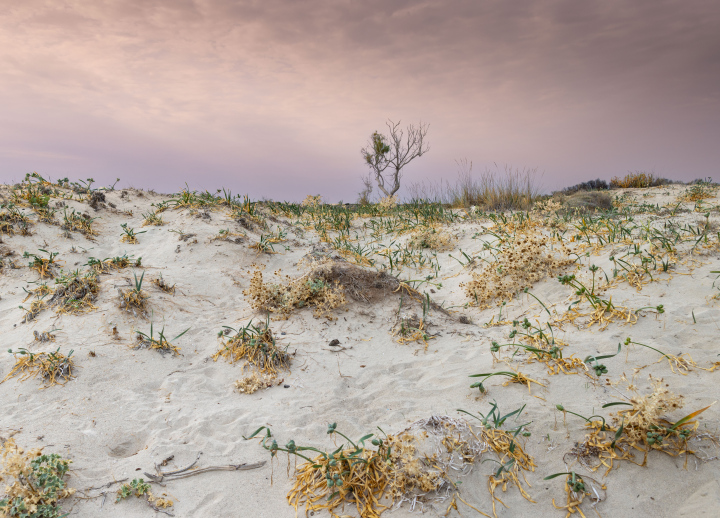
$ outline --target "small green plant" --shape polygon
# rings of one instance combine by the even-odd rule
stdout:
[[[28,265],[31,268],[37,270],[41,278],[45,278],[50,277],[55,264],[55,258],[60,254],[57,252],[49,252],[44,249],[39,249],[39,251],[48,254],[48,258],[42,258],[35,254],[31,254],[26,251],[23,255],[24,258],[32,258]]]
[[[131,496],[139,497],[147,495],[151,493],[151,486],[142,479],[133,479],[132,482],[121,485],[117,492],[116,503],[117,503]]]
[[[608,370],[606,366],[602,364],[600,364],[598,360],[604,359],[611,358],[615,356],[620,353],[621,349],[621,344],[618,344],[618,349],[616,353],[607,355],[593,356],[591,355],[585,358],[584,363],[591,366],[595,372],[596,376],[600,376],[604,374],[607,374]]]
[[[469,388],[479,388],[480,392],[484,394],[486,391],[484,384],[490,377],[497,376],[506,376],[510,379],[502,385],[506,387],[508,383],[516,383],[526,385],[530,391],[530,383],[535,383],[543,387],[543,384],[533,379],[528,378],[520,372],[506,371],[497,371],[499,372],[487,373],[481,373],[468,376],[472,378],[481,377],[481,381],[472,384]]]
[[[262,234],[260,237],[260,241],[249,247],[257,250],[262,253],[273,254],[277,252],[275,252],[273,244],[275,241],[272,240],[272,234],[270,235]]]
[[[594,415],[589,418],[584,417],[580,414],[567,410],[563,405],[557,404],[556,406],[557,410],[562,411],[564,416],[568,413],[579,417],[588,423],[592,423],[592,419],[595,417],[599,417],[602,422],[601,428],[601,432],[605,430],[607,426],[604,417],[598,415]]]
[[[136,232],[133,228],[129,227],[127,223],[124,223],[120,225],[123,231],[121,235],[121,241],[126,243],[133,244],[139,243],[136,236],[147,231]]]
[[[162,216],[160,216],[158,212],[149,211],[149,212],[143,214],[143,218],[144,218],[142,226],[154,225],[155,226],[160,226],[164,225],[164,220],[163,222]]]
[[[147,311],[147,300],[149,299],[149,295],[142,289],[142,285],[145,273],[144,271],[139,279],[134,271],[134,286],[132,289],[124,291],[119,289],[118,291],[120,296],[120,308],[125,310],[134,314],[139,311],[141,315],[146,315]]]
[[[137,343],[134,349],[153,349],[158,350],[161,354],[170,353],[176,355],[180,354],[180,349],[171,343],[173,342],[185,334],[190,328],[187,329],[173,338],[169,340],[165,337],[165,326],[159,331],[157,339],[154,334],[154,324],[151,322],[149,334],[136,330],[137,336]]]
[[[145,482],[141,477],[140,479],[134,479],[129,483],[122,484],[118,490],[115,503],[119,503],[123,500],[132,496],[139,498],[145,498],[149,506],[156,511],[173,506],[173,502],[169,499],[157,497],[153,495],[150,484]]]

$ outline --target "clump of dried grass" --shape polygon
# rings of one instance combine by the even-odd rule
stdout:
[[[355,507],[360,518],[378,518],[383,511],[408,503],[411,508],[442,502],[452,497],[449,508],[456,507],[456,498],[460,499],[456,479],[471,472],[474,464],[487,449],[487,445],[464,419],[457,419],[446,416],[435,416],[415,422],[399,434],[372,439],[373,448],[364,443],[375,435],[370,433],[355,443],[338,431],[334,423],[328,426],[328,434],[339,434],[348,441],[330,454],[310,447],[298,447],[292,440],[284,448],[280,448],[275,440],[268,444],[273,435],[268,429],[262,444],[274,456],[279,450],[296,455],[307,461],[296,468],[294,485],[288,494],[288,502],[297,510],[304,506],[306,514],[326,510],[334,517],[346,504]],[[318,452],[313,458],[305,456],[306,451]],[[262,427],[254,433],[252,438],[266,427]]]
[[[314,314],[316,318],[325,317],[329,320],[333,320],[332,310],[345,304],[346,300],[341,286],[336,282],[331,284],[313,271],[294,279],[289,276],[285,276],[285,284],[272,284],[263,282],[263,276],[261,270],[255,270],[252,274],[250,287],[242,293],[249,298],[253,309],[260,309],[279,314],[281,318],[286,318],[294,309],[309,306],[314,307]]]
[[[252,394],[257,391],[271,387],[274,383],[275,377],[273,376],[264,375],[255,372],[238,380],[233,384],[238,392],[246,394]]]
[[[672,183],[667,179],[656,176],[654,173],[636,171],[634,172],[630,172],[624,177],[613,177],[610,183],[611,188],[645,188],[666,185]]]
[[[135,282],[134,287],[128,290],[123,290],[118,287],[118,293],[120,300],[120,308],[132,313],[135,317],[138,313],[142,316],[147,316],[147,311],[149,294],[142,289],[142,284],[145,272],[144,271],[139,280],[134,273]]]
[[[96,300],[99,289],[99,284],[95,275],[91,274],[83,277],[75,276],[62,282],[55,290],[52,296],[48,302],[48,306],[57,306],[57,312],[61,314],[83,314],[98,308],[92,303]]]
[[[222,346],[212,357],[215,362],[221,357],[232,364],[244,360],[265,375],[276,376],[280,370],[289,370],[290,356],[285,349],[279,348],[267,322],[257,327],[251,322],[244,327],[237,330],[235,335],[228,340],[224,340],[224,333],[219,333],[223,340]]]
[[[465,159],[457,162],[459,168],[457,181],[453,184],[442,180],[436,184],[429,182],[418,183],[409,185],[409,191],[412,199],[439,202],[457,207],[479,207],[486,210],[505,210],[512,209],[529,210],[540,194],[540,186],[537,180],[537,169],[513,169],[507,166],[501,171],[497,166],[495,170],[487,169],[478,175],[474,175],[472,162]]]
[[[322,198],[321,195],[307,195],[305,199],[301,202],[301,205],[305,207],[315,207],[319,206],[322,202]]]
[[[397,195],[393,195],[384,197],[378,201],[379,208],[383,211],[387,211],[392,209],[396,207],[398,202],[398,198]]]
[[[4,382],[8,379],[16,376],[20,376],[19,381],[24,381],[41,375],[44,383],[43,389],[54,385],[63,385],[68,381],[74,378],[73,374],[74,364],[71,358],[73,350],[66,356],[59,352],[59,348],[53,352],[48,352],[34,353],[22,348],[15,352],[8,350],[15,355],[16,364],[0,383]]]
[[[444,231],[433,228],[414,231],[408,243],[409,247],[417,249],[430,249],[442,252],[453,250],[457,241],[456,237]]]
[[[565,244],[557,246],[557,254],[547,251],[547,239],[540,235],[518,235],[502,244],[497,254],[496,262],[486,265],[481,272],[471,272],[471,280],[462,284],[465,290],[466,296],[473,300],[476,305],[486,308],[494,299],[499,303],[510,300],[518,293],[526,288],[530,288],[537,282],[548,276],[555,275],[575,262],[568,257],[571,252]]]

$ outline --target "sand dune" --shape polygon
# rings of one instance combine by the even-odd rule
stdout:
[[[688,197],[691,187],[680,185],[614,191],[616,215],[583,217],[551,205],[524,218],[494,219],[477,210],[455,210],[453,216],[419,216],[391,208],[372,217],[350,213],[348,239],[310,215],[292,216],[278,205],[211,202],[176,205],[183,197],[131,189],[90,192],[46,185],[54,218],[44,223],[28,199],[13,198],[12,185],[1,188],[4,207],[0,278],[1,378],[11,373],[17,358],[4,350],[72,353],[74,379],[47,388],[41,375],[22,382],[17,375],[0,383],[0,436],[26,448],[40,448],[72,460],[68,485],[78,491],[61,504],[69,516],[142,517],[156,514],[141,497],[115,502],[118,485],[82,492],[116,480],[138,478],[172,455],[164,469],[182,468],[198,458],[198,467],[267,462],[256,470],[214,471],[153,486],[152,493],[174,501],[166,511],[178,516],[295,516],[285,497],[295,482],[284,452],[272,460],[256,439],[242,439],[260,427],[269,425],[280,446],[292,439],[299,445],[334,451],[341,437],[326,434],[328,422],[353,439],[381,430],[395,435],[419,420],[442,415],[482,425],[457,409],[486,413],[494,400],[504,415],[525,405],[523,413],[508,420],[505,430],[528,422],[516,439],[535,463],[534,471],[521,472],[530,502],[513,486],[498,490],[497,516],[565,516],[552,504],[565,505],[564,477],[544,481],[545,476],[571,469],[606,486],[606,497],[595,507],[602,516],[715,516],[720,514],[716,437],[720,408],[717,404],[696,417],[697,427],[686,446],[697,454],[673,456],[651,448],[645,466],[615,460],[615,469],[591,471],[568,454],[590,432],[581,418],[556,410],[556,404],[584,416],[602,415],[615,431],[612,417],[622,406],[601,409],[602,405],[652,393],[652,376],[673,393],[683,396],[683,406],[662,414],[671,423],[716,401],[719,320],[717,272],[720,268],[717,189],[709,187],[700,201]],[[361,284],[354,294],[333,285],[331,273],[322,288],[345,294],[345,303],[330,308],[298,307],[269,313],[269,324],[278,347],[289,354],[290,370],[279,370],[270,387],[248,394],[237,391],[235,383],[258,369],[212,357],[235,333],[217,335],[225,329],[266,322],[268,312],[251,307],[252,273],[261,271],[265,283],[282,284],[325,266],[362,268],[378,285]],[[488,280],[502,242],[518,247],[514,236],[538,236],[546,254],[560,261],[546,272],[534,263],[517,271],[538,270],[529,294],[518,293],[502,307],[492,298],[484,309],[466,292],[473,276]],[[126,257],[127,266],[98,266],[96,294],[82,313],[73,314],[73,305],[51,304],[23,322],[33,300],[50,301],[57,278],[87,275],[94,261]],[[522,348],[505,346],[492,353],[492,344],[522,343],[524,319],[548,333],[548,321],[563,358],[611,355],[623,344],[617,356],[583,363],[571,374],[549,374],[553,361]],[[451,474],[465,502],[492,516],[488,479],[498,470],[498,455],[488,450],[467,475]],[[593,284],[592,265],[598,266],[594,281],[599,299],[612,302],[618,313],[590,325],[592,304],[557,276],[573,274],[588,287]],[[179,355],[138,347],[137,330],[150,335],[150,325],[169,339],[189,329],[173,343]],[[538,383],[504,385],[508,376],[489,377],[481,394],[470,374],[517,370]],[[148,309],[122,310],[121,298],[142,274]],[[44,258],[57,251],[45,280],[25,253]],[[91,226],[92,235],[73,228],[63,218],[74,211]],[[424,509],[430,516],[444,515],[453,497],[438,503],[427,499]],[[623,343],[628,338],[688,361],[677,365],[646,346]],[[121,241],[122,224],[135,231],[137,242]],[[378,271],[415,282],[395,285]],[[36,341],[34,333],[52,332],[53,341]],[[456,500],[463,517],[478,513]],[[589,497],[580,507],[587,516],[594,514]],[[46,281],[49,294],[29,294]],[[391,515],[411,516],[407,503]],[[162,219],[162,225],[142,224],[153,215]],[[152,281],[161,279],[175,291],[165,291]],[[627,278],[621,262],[637,266]],[[505,267],[498,279],[520,274]],[[627,230],[627,235],[608,227],[605,220]],[[635,449],[633,460],[642,465],[644,454]],[[12,215],[15,209],[26,215],[26,224]],[[601,363],[608,369],[597,377],[594,367]],[[396,214],[408,216],[402,231]],[[572,254],[562,253],[559,235]],[[435,234],[420,236],[422,228],[434,229]],[[358,514],[349,505],[339,514]],[[318,282],[318,273],[301,281]],[[664,250],[661,238],[674,241]]]

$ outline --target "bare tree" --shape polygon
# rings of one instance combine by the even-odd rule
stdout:
[[[403,131],[400,127],[400,120],[396,123],[388,119],[387,126],[390,132],[388,137],[376,131],[371,136],[368,145],[361,150],[361,154],[374,175],[380,190],[387,196],[391,196],[399,190],[402,169],[415,158],[421,156],[429,150],[429,146],[425,141],[429,125],[420,123],[417,127],[411,124]],[[389,169],[388,175],[383,173]]]

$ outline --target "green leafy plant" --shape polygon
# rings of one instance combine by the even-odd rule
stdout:
[[[40,449],[33,449],[26,452],[10,438],[6,440],[0,447],[2,462],[0,469],[0,479],[5,481],[5,496],[0,499],[0,514],[10,518],[61,518],[66,516],[61,507],[61,501],[71,496],[76,490],[67,487],[65,479],[67,475],[71,461],[56,454],[43,454]]]

